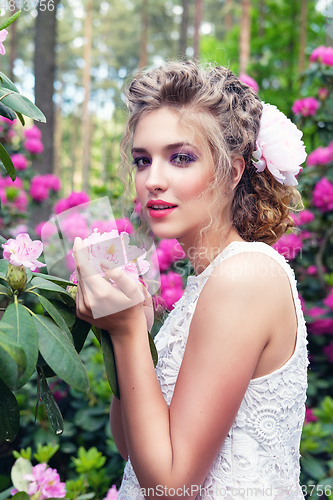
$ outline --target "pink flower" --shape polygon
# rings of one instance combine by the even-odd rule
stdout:
[[[5,55],[5,48],[3,44],[8,34],[8,31],[5,29],[4,29],[0,31],[0,53],[3,55]]]
[[[318,108],[319,108],[319,104],[318,100],[313,97],[308,97],[303,99],[295,101],[292,107],[292,111],[296,114],[301,114],[306,117],[307,116],[315,115]]]
[[[38,139],[34,138],[30,138],[26,140],[23,145],[26,150],[32,154],[40,154],[44,149],[43,143]]]
[[[307,269],[307,274],[310,275],[316,275],[317,273],[317,267],[314,265],[310,265]]]
[[[43,243],[39,240],[32,241],[28,233],[21,233],[14,239],[9,239],[6,244],[2,244],[3,250],[3,257],[10,262],[13,266],[20,266],[22,265],[34,271],[36,267],[43,267],[46,265],[36,260],[41,254],[43,250]]]
[[[52,190],[56,192],[60,190],[61,188],[61,183],[60,178],[53,174],[46,174],[43,176],[44,180],[44,184],[47,188]]]
[[[122,218],[116,219],[116,228],[118,229],[119,233],[124,232],[122,231],[129,233],[127,234],[132,234],[134,230],[133,226],[130,220],[126,217]]]
[[[26,224],[19,224],[19,225],[12,227],[9,231],[10,235],[14,238],[16,238],[17,235],[23,232],[27,232],[28,228]]]
[[[40,237],[41,237],[43,233],[43,238],[47,239],[51,237],[56,231],[54,224],[52,224],[48,222],[40,222],[35,228],[35,233]]]
[[[333,309],[333,289],[332,287],[329,294],[323,301],[323,303],[328,307],[331,309]]]
[[[314,422],[318,420],[318,417],[315,416],[313,412],[313,409],[307,408],[306,409],[305,415],[305,419],[304,423],[307,424],[310,422]]]
[[[113,486],[108,490],[106,497],[102,500],[116,500],[118,495],[118,493],[117,489],[115,485],[111,485]]]
[[[166,308],[170,311],[173,309],[174,305],[182,296],[184,292],[184,290],[180,288],[168,288],[161,292],[161,297],[164,303]]]
[[[54,206],[54,210],[56,214],[59,214],[63,212],[64,211],[68,210],[70,208],[67,199],[60,199]]]
[[[28,139],[36,139],[41,140],[42,136],[42,133],[39,128],[35,125],[34,125],[29,129],[24,130],[24,136]]]
[[[69,279],[69,281],[70,281],[75,284],[77,284],[77,282],[76,269],[71,275]]]
[[[296,258],[297,254],[302,250],[303,244],[301,238],[292,232],[291,234],[286,234],[282,235],[280,239],[272,246],[282,255],[288,260],[292,260]]]
[[[89,237],[89,229],[87,223],[85,219],[81,214],[77,213],[72,213],[61,221],[61,229],[67,238],[73,241],[77,236],[83,239]]]
[[[313,193],[313,204],[323,213],[333,210],[333,183],[329,182],[327,178],[323,177],[315,186]]]
[[[186,258],[186,255],[182,248],[176,239],[162,239],[159,243],[158,247],[156,250],[156,254],[155,261],[157,257],[158,264],[156,261],[154,265],[158,265],[161,271],[165,271],[173,262]]]
[[[29,193],[33,199],[34,201],[39,202],[45,201],[49,196],[49,191],[45,186],[43,183],[32,182],[30,188]]]
[[[11,156],[11,159],[13,163],[15,168],[18,170],[25,170],[28,166],[28,162],[25,156],[21,154],[18,153]]]
[[[298,226],[309,223],[313,221],[315,217],[313,213],[309,210],[306,210],[306,209],[297,213],[291,214],[292,217],[295,222]]]
[[[318,91],[318,95],[319,99],[323,101],[326,100],[329,95],[329,90],[326,88],[320,88]]]
[[[97,229],[97,231],[101,234],[103,234],[105,232],[109,232],[115,229],[115,222],[111,220],[96,220],[91,224],[91,228],[92,230]]]
[[[309,154],[309,155],[307,159],[307,165],[310,166],[321,165],[325,165],[330,162],[333,161],[333,150],[329,146],[327,147],[319,147]]]
[[[318,46],[311,54],[310,57],[310,61],[313,62],[317,61],[321,63],[329,66],[333,65],[333,47]]]
[[[79,192],[72,192],[67,199],[68,201],[68,208],[71,208],[87,202],[90,200],[88,194],[83,191]]]
[[[181,275],[172,271],[168,272],[170,273],[165,274],[161,274],[160,278],[161,280],[161,292],[162,292],[169,288],[179,288],[183,289],[183,281]]]
[[[256,92],[258,92],[259,88],[259,87],[256,81],[248,75],[244,73],[240,73],[239,78],[239,80],[251,87]]]
[[[65,483],[61,482],[59,475],[55,469],[48,468],[46,463],[41,463],[43,464],[38,464],[32,468],[32,473],[23,475],[25,479],[31,482],[28,487],[28,495],[31,496],[38,493],[37,497],[41,500],[44,500],[48,498],[64,498],[66,494]]]
[[[173,307],[175,302],[177,302],[182,296],[184,292],[183,287],[183,281],[181,275],[172,271],[168,272],[170,273],[165,274],[161,274],[160,278],[161,280],[161,298],[159,302],[170,311]]]
[[[19,211],[24,212],[26,211],[28,203],[28,198],[26,193],[24,190],[20,190],[14,201],[14,205]]]
[[[333,363],[333,343],[328,344],[330,345],[324,347],[324,350],[323,350],[326,355],[331,363]]]
[[[21,179],[18,177],[16,177],[15,181],[11,181],[13,180],[8,176],[7,176],[2,179],[3,183],[3,185],[1,182],[2,187],[8,187],[8,186],[12,187],[12,186],[16,187],[20,189],[23,189],[23,184],[22,179]]]
[[[9,119],[5,117],[1,116],[0,115],[0,120],[5,123],[9,126],[11,126],[15,124],[17,120],[16,119],[12,120]]]
[[[297,181],[295,177],[301,170],[300,166],[306,159],[305,147],[301,138],[303,134],[288,118],[273,105],[264,104],[260,128],[257,141],[257,149],[253,154],[254,158],[253,163],[260,173],[267,167],[276,180],[282,184],[292,186],[297,185]]]
[[[313,320],[308,322],[308,327],[312,334],[316,335],[329,334],[333,334],[333,318],[322,318],[321,316],[326,315],[328,311],[326,309],[316,306],[308,310],[307,313]]]
[[[134,202],[134,211],[138,214],[140,214],[141,210],[141,203],[136,199]]]
[[[0,189],[0,194],[1,204],[7,204],[7,198],[6,193],[4,189]]]
[[[300,235],[300,237],[302,240],[309,239],[314,235],[311,232],[307,231],[305,231],[303,230]]]

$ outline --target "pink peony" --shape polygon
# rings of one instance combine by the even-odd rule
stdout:
[[[323,101],[326,100],[329,95],[329,90],[326,88],[320,88],[318,91],[318,95],[319,99]]]
[[[2,179],[3,183],[3,185],[1,182],[1,187],[6,187],[10,186],[11,187],[13,186],[19,188],[19,189],[23,189],[23,184],[22,179],[21,179],[18,177],[16,177],[15,181],[11,181],[13,180],[8,176],[7,176]]]
[[[292,107],[292,111],[296,114],[302,114],[302,116],[310,116],[315,115],[317,110],[319,107],[319,101],[313,97],[308,97],[300,100],[296,100],[293,105]]]
[[[308,408],[306,408],[305,416],[305,420],[304,423],[306,424],[310,422],[314,422],[318,420],[318,417],[315,416],[312,409]]]
[[[26,212],[27,207],[28,203],[28,198],[26,193],[24,190],[20,190],[14,201],[14,207],[18,209],[18,210],[22,212]]]
[[[333,334],[333,318],[322,318],[321,316],[326,315],[328,311],[326,309],[316,306],[308,310],[307,313],[313,320],[308,322],[309,332],[310,330],[312,334],[316,335],[329,334]]]
[[[79,237],[83,239],[88,237],[90,233],[87,223],[84,217],[80,214],[76,213],[72,213],[61,221],[61,229],[66,237],[72,241],[74,241],[75,237]]]
[[[291,214],[292,217],[295,222],[295,224],[299,226],[305,224],[309,223],[313,221],[315,217],[313,213],[311,211],[307,210],[303,210],[297,213]]]
[[[169,288],[179,288],[183,289],[183,281],[181,275],[172,271],[168,272],[170,273],[165,274],[161,274],[160,278],[161,280],[161,292],[162,292]]]
[[[326,355],[331,363],[333,363],[333,343],[331,343],[323,348],[325,349],[323,350]]]
[[[255,80],[248,75],[244,73],[240,73],[239,78],[239,80],[246,84],[250,87],[256,92],[260,91],[259,90],[259,86]]]
[[[130,220],[126,217],[122,218],[116,219],[115,224],[116,222],[116,229],[118,229],[119,233],[124,232],[122,231],[129,233],[127,234],[132,234],[134,230],[133,226]]]
[[[36,497],[40,500],[44,500],[48,498],[64,498],[66,495],[65,483],[60,482],[60,477],[56,470],[48,467],[46,463],[41,463],[43,464],[38,464],[32,468],[32,474],[24,474],[24,479],[30,481],[28,488],[28,495],[31,496],[37,493]]]
[[[24,136],[28,139],[36,139],[41,140],[42,136],[42,133],[39,128],[35,125],[34,125],[29,129],[24,130]]]
[[[154,260],[156,261],[156,257],[158,262],[154,262],[156,267],[158,265],[161,271],[165,271],[172,263],[182,259],[186,258],[186,255],[182,248],[176,239],[162,239],[159,244],[156,250],[156,255]]]
[[[308,158],[307,159],[307,165],[310,166],[321,165],[325,165],[330,162],[333,161],[333,150],[332,148],[328,146],[329,147],[319,147],[309,154]]]
[[[103,234],[105,232],[109,232],[115,229],[115,222],[111,220],[96,220],[91,224],[91,228],[92,230],[97,229],[97,231],[101,234]]]
[[[87,202],[90,201],[88,194],[83,191],[79,192],[72,192],[67,199],[68,201],[68,208],[71,208]]]
[[[282,235],[280,239],[272,246],[282,255],[287,259],[291,260],[295,259],[297,255],[303,248],[303,244],[301,238],[293,233],[289,233],[291,234],[286,234]]]
[[[331,288],[330,292],[326,298],[323,301],[324,304],[331,309],[333,309],[333,288]]]
[[[183,287],[183,281],[181,275],[172,271],[168,272],[170,273],[165,274],[161,274],[161,293],[159,301],[161,304],[169,310],[171,310],[176,302],[181,298],[184,292]]]
[[[29,193],[33,199],[34,201],[39,202],[45,201],[49,196],[49,191],[45,186],[43,183],[40,183],[32,182],[30,188]]]
[[[15,168],[18,170],[25,170],[28,166],[28,162],[25,156],[21,154],[18,153],[11,156],[11,159]]]
[[[313,204],[323,213],[333,210],[333,183],[329,182],[327,178],[324,177],[315,185],[313,193]]]
[[[43,176],[44,180],[44,184],[47,188],[52,190],[56,192],[60,190],[61,188],[61,183],[60,178],[53,174],[46,174]]]
[[[310,275],[316,275],[317,273],[317,267],[314,265],[310,265],[307,269],[307,274]]]
[[[0,53],[3,55],[5,55],[5,48],[3,44],[8,34],[8,31],[5,29],[4,29],[0,31]]]
[[[116,500],[118,495],[118,493],[117,489],[115,485],[111,485],[113,486],[108,490],[106,497],[102,500]]]
[[[3,250],[3,256],[7,261],[14,266],[20,266],[22,265],[29,268],[34,271],[36,267],[43,267],[46,265],[36,260],[41,254],[43,250],[43,243],[39,240],[32,241],[28,233],[21,233],[14,239],[9,239],[6,244],[2,244]]]
[[[313,62],[317,61],[322,64],[332,66],[333,64],[333,47],[318,46],[311,54],[310,57],[310,61]]]
[[[54,210],[56,214],[59,214],[69,209],[70,208],[67,199],[60,199],[54,206]]]
[[[168,288],[161,292],[162,304],[164,303],[166,308],[170,311],[172,310],[175,304],[182,296],[184,292],[184,290],[180,288]]]
[[[300,166],[306,159],[305,147],[301,138],[303,134],[286,116],[273,105],[265,104],[264,103],[260,129],[257,141],[257,149],[253,155],[255,159],[253,162],[256,167],[258,172],[262,172],[267,167],[268,169],[278,182],[291,186],[297,185],[297,181],[295,177],[301,170]]]
[[[30,138],[26,140],[23,145],[26,150],[32,154],[40,154],[44,149],[43,143],[38,139],[34,138]]]
[[[35,228],[35,233],[40,237],[41,237],[43,233],[43,238],[47,239],[51,237],[56,231],[54,224],[52,224],[48,222],[40,222]]]

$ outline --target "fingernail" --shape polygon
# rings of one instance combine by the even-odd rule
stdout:
[[[106,269],[112,269],[113,267],[111,263],[106,259],[103,259],[100,264],[100,266]]]

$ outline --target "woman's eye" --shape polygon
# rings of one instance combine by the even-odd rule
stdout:
[[[133,158],[133,164],[136,165],[137,168],[144,167],[150,164],[151,162],[150,158],[144,157]]]
[[[172,162],[179,165],[187,164],[196,160],[196,158],[190,155],[182,153],[181,153],[173,156],[171,159]]]

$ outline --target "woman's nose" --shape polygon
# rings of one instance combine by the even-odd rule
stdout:
[[[166,170],[163,166],[162,160],[153,161],[148,170],[148,173],[146,181],[146,189],[151,192],[155,192],[156,190],[160,190],[164,191],[168,188],[168,183]]]

